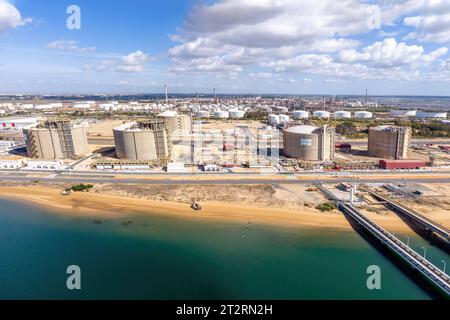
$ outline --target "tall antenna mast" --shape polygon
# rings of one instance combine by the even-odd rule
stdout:
[[[217,103],[216,90],[216,88],[213,88],[214,96],[214,103]]]
[[[366,89],[365,104],[367,107],[368,99],[368,89]]]

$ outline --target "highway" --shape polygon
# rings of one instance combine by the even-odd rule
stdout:
[[[358,178],[354,177],[318,177],[304,178],[289,177],[285,179],[277,178],[266,178],[262,175],[260,179],[242,177],[238,179],[236,178],[228,179],[217,177],[210,177],[200,176],[196,179],[190,176],[183,178],[176,178],[169,176],[159,176],[150,178],[146,177],[121,177],[113,174],[107,175],[93,175],[56,173],[38,174],[33,174],[16,172],[11,174],[0,173],[0,181],[23,182],[29,182],[36,181],[60,183],[110,183],[119,184],[168,185],[262,185],[285,184],[300,184],[352,182],[360,184],[369,183],[405,183],[406,180],[409,183],[450,183],[450,178],[444,178],[436,177],[432,178],[426,177],[422,178],[418,177],[406,179],[400,178],[389,178],[381,180],[377,177]]]

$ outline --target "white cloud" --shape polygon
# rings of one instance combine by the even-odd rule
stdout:
[[[80,47],[78,41],[70,40],[66,40],[62,40],[54,41],[48,44],[47,48],[67,51],[80,52],[92,52],[96,51],[96,47],[92,46],[93,47]]]
[[[403,24],[416,30],[408,34],[407,39],[416,39],[423,42],[450,43],[450,0],[422,0],[421,4],[417,10],[419,14],[405,17],[403,21]]]
[[[121,65],[118,66],[117,70],[123,72],[134,73],[143,72],[145,68],[145,64],[149,61],[150,58],[148,54],[146,54],[139,50],[136,51],[131,53],[127,55],[122,58]]]
[[[26,25],[27,24],[32,22],[32,18],[25,18],[27,19],[22,18],[21,14],[17,8],[6,0],[0,0],[0,32]]]

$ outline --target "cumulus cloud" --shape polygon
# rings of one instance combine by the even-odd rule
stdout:
[[[250,78],[282,79],[275,74],[269,78],[269,74],[284,72],[300,72],[308,74],[364,79],[410,79],[427,74],[425,68],[435,68],[449,52],[446,46],[433,51],[425,49],[422,45],[399,41],[395,37],[402,37],[398,24],[405,23],[423,33],[422,19],[412,17],[418,14],[422,17],[432,14],[439,6],[441,19],[450,3],[448,0],[380,0],[377,8],[372,1],[358,0],[301,0],[217,0],[211,3],[197,5],[188,16],[179,33],[170,37],[176,44],[167,52],[172,61],[171,71],[187,73],[221,73],[235,76],[247,68]],[[381,10],[381,27],[389,27],[390,31],[378,30],[373,34],[376,38],[388,38],[369,44],[362,44],[363,35],[371,33],[370,22],[376,8]],[[450,32],[450,27],[444,30],[438,29],[442,39],[442,33]],[[254,72],[262,68],[267,70]],[[409,39],[415,38],[411,34]]]
[[[131,53],[127,55],[122,58],[121,65],[118,66],[117,70],[122,72],[133,73],[143,72],[145,68],[145,64],[149,61],[150,58],[149,55],[139,50],[136,51]]]
[[[423,42],[450,43],[450,1],[446,0],[423,0],[418,10],[419,15],[413,15],[405,17],[403,21],[403,24],[416,30],[408,34],[407,39],[416,39]]]
[[[93,46],[89,47],[80,47],[78,41],[70,40],[66,40],[62,40],[54,41],[48,44],[47,48],[67,51],[78,52],[92,52],[96,51],[96,47]]]
[[[26,25],[27,24],[32,22],[32,18],[22,18],[21,14],[17,8],[6,0],[0,0],[0,32]]]

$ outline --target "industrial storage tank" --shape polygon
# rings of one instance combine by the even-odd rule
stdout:
[[[369,129],[368,152],[369,156],[386,159],[402,159],[400,160],[408,159],[412,135],[412,129],[408,127],[393,126],[388,125],[375,127]]]
[[[164,120],[170,135],[173,136],[189,135],[192,131],[192,119],[190,115],[183,114],[179,114],[175,111],[166,111],[159,114],[157,117]]]
[[[228,111],[224,111],[220,110],[219,111],[215,111],[214,114],[214,118],[221,119],[228,119],[229,117],[230,116]]]
[[[284,147],[284,155],[288,157],[295,158],[307,161],[330,161],[334,159],[335,145],[335,130],[327,125],[321,128],[308,125],[303,125],[301,126],[295,126],[284,130],[284,139],[283,143]]]
[[[61,159],[68,158],[75,159],[81,157],[89,152],[86,130],[85,126],[72,122],[69,120],[52,120],[41,123],[34,127],[23,129],[23,132],[25,136],[27,153],[29,157],[39,159]]]
[[[168,158],[170,155],[169,147],[170,147],[168,132],[164,120],[158,119],[144,121],[127,123],[113,129],[116,151],[116,158],[123,159],[145,161],[163,160]]]
[[[230,110],[229,113],[230,118],[235,119],[241,119],[245,117],[246,112],[241,110],[233,109],[234,110]]]
[[[366,111],[357,111],[356,113],[355,111],[354,117],[357,119],[369,119],[373,118],[373,113]]]
[[[211,116],[210,112],[206,111],[201,111],[197,112],[197,117],[200,118],[210,118]]]
[[[301,110],[297,110],[293,112],[293,119],[298,120],[302,119],[306,119],[309,118],[309,112],[307,111]]]
[[[290,121],[290,117],[287,115],[281,114],[279,115],[280,123],[288,123]]]
[[[426,112],[418,111],[416,114],[416,118],[427,119],[446,119],[447,117],[447,112]]]
[[[319,118],[326,118],[326,119],[330,118],[330,113],[326,111],[315,111],[313,114],[314,117]]]
[[[343,111],[338,111],[334,113],[334,118],[337,119],[350,119],[351,117],[351,112]]]
[[[281,123],[280,118],[280,116],[278,115],[272,115],[274,114],[268,116],[268,118],[269,124],[273,125],[277,125]]]

